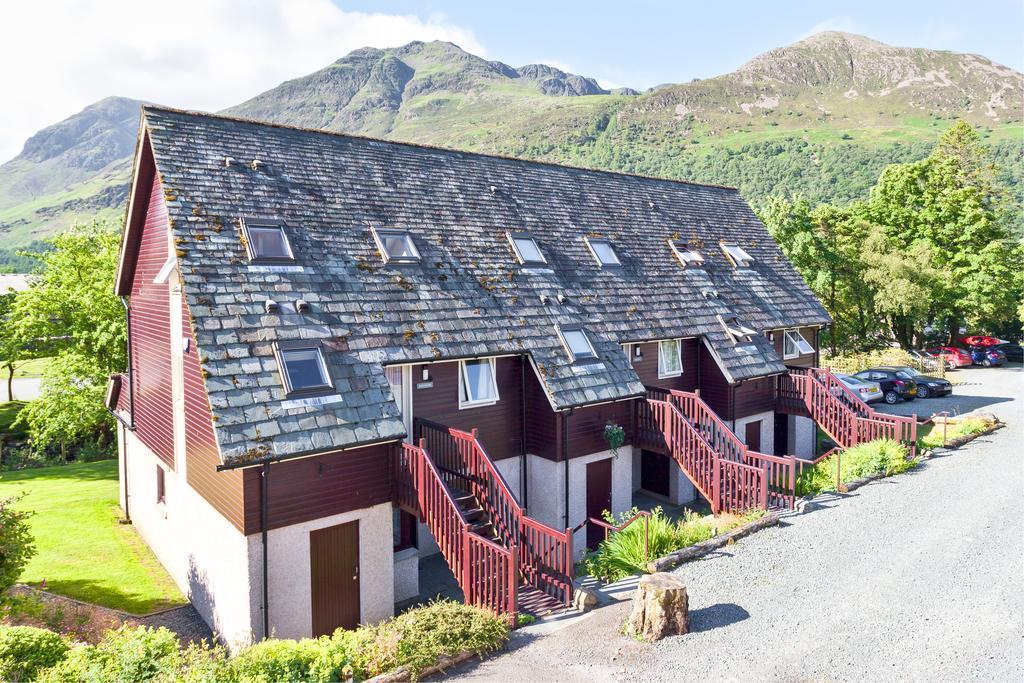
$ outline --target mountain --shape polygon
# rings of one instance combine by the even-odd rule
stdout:
[[[1019,104],[1024,98],[1024,75],[977,55],[889,46],[862,36],[828,31],[755,57],[732,73],[682,84],[666,84],[642,93],[630,89],[606,90],[593,80],[538,63],[517,68],[479,58],[447,42],[413,43],[394,49],[360,48],[316,73],[291,80],[224,111],[228,114],[289,124],[609,169],[735,185],[755,204],[770,193],[802,193],[817,201],[845,201],[864,196],[886,164],[926,157],[941,132],[959,118],[979,127],[1019,199],[1024,188],[1024,131]],[[73,219],[94,214],[121,215],[137,123],[137,101],[111,97],[32,137],[19,157],[0,167],[0,233],[10,245],[62,229]]]

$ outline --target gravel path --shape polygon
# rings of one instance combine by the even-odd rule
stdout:
[[[677,570],[689,585],[692,633],[650,645],[636,642],[617,633],[629,609],[628,602],[603,608],[546,636],[532,636],[527,628],[513,637],[512,652],[456,670],[454,678],[511,681],[682,681],[708,679],[743,680],[1024,680],[1024,467],[1021,460],[1024,440],[1024,372],[1016,368],[972,371],[972,382],[957,391],[986,405],[1010,425],[953,452],[937,457],[908,474],[870,484],[846,495],[821,499],[806,514],[789,516],[780,527],[761,532],[703,561],[690,563]]]

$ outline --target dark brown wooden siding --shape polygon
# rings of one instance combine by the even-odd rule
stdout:
[[[168,467],[173,468],[174,462],[171,372],[169,289],[167,284],[154,284],[153,281],[168,257],[169,235],[168,218],[159,178],[154,178],[149,189],[146,216],[139,242],[137,259],[134,269],[130,299],[131,317],[132,373],[135,407],[135,423],[137,436]]]
[[[691,391],[698,386],[698,350],[700,343],[698,339],[682,339],[681,348],[683,369],[683,373],[680,377],[658,379],[658,350],[659,346],[657,342],[630,345],[631,361],[634,368],[643,383],[647,386],[656,386],[668,389],[687,391]],[[636,345],[640,347],[642,358],[636,359],[635,354]]]
[[[570,459],[609,449],[604,437],[604,429],[609,422],[613,422],[624,428],[626,435],[626,444],[632,442],[633,401],[621,401],[576,409],[568,419],[569,433],[568,445]]]
[[[733,419],[741,418],[758,413],[774,410],[776,377],[768,377],[742,382],[733,388]]]
[[[557,459],[561,444],[560,417],[555,414],[551,407],[550,402],[532,367],[527,362],[526,383],[526,402],[527,406],[526,433],[527,453],[551,459]]]
[[[183,355],[186,473],[187,482],[212,506],[240,530],[244,527],[242,482],[243,473],[237,470],[218,472],[216,468],[220,460],[213,427],[211,412],[201,373],[199,361],[199,351],[196,346],[187,305],[183,301],[181,317],[183,339],[189,341],[188,352]]]
[[[802,335],[815,350],[814,354],[806,354],[796,357],[784,360],[785,364],[800,367],[811,367],[816,365],[819,346],[818,329],[813,327],[799,328]],[[775,349],[780,358],[784,358],[784,330],[780,330],[773,331]]]
[[[380,445],[359,449],[277,463],[270,465],[268,505],[268,528],[272,529],[355,510],[390,501],[392,496],[391,476],[394,445]],[[245,534],[260,532],[260,467],[244,470]]]
[[[522,438],[522,404],[521,377],[522,361],[521,357],[506,357],[496,359],[496,377],[499,399],[494,405],[459,409],[458,362],[435,363],[428,366],[433,387],[419,390],[416,385],[421,382],[423,365],[414,366],[412,370],[413,400],[413,416],[422,418],[467,431],[477,427],[479,439],[493,460],[497,460],[520,455]],[[532,376],[532,368],[526,368]]]
[[[728,420],[732,420],[731,407],[731,396],[732,390],[725,377],[711,354],[702,343],[699,347],[700,394],[704,401],[722,418]]]

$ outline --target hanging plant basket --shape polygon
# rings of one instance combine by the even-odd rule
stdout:
[[[604,432],[604,438],[609,448],[612,452],[614,456],[618,456],[618,449],[625,444],[625,432],[623,427],[613,422],[608,422],[605,427]]]

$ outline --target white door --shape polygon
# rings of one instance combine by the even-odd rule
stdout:
[[[413,412],[412,407],[411,366],[401,366],[399,367],[386,367],[385,372],[396,403],[401,413],[407,434],[406,442],[413,443]]]

